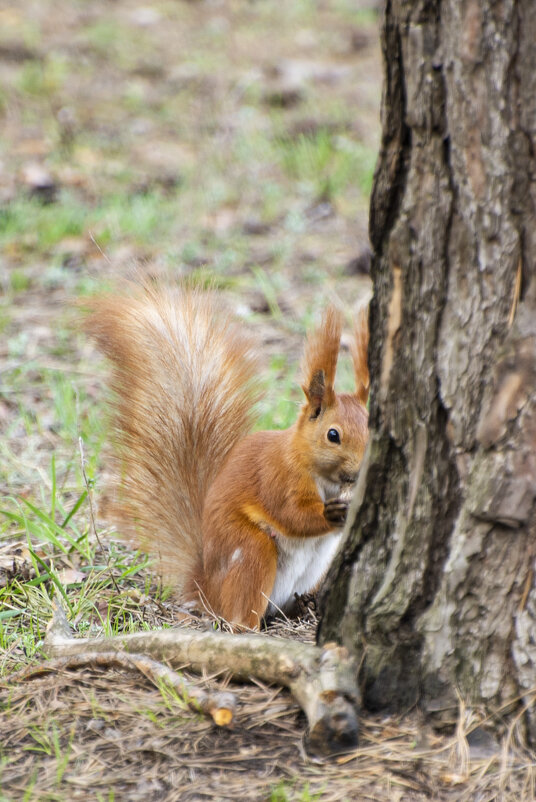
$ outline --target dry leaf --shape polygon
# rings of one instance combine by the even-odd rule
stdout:
[[[86,574],[72,568],[67,568],[62,570],[59,574],[60,580],[63,585],[69,585],[81,582],[86,579]]]

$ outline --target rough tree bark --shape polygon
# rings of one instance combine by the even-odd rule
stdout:
[[[385,71],[382,110],[383,135],[370,209],[370,234],[373,247],[370,363],[372,379],[369,446],[354,503],[356,516],[343,549],[332,568],[321,604],[320,641],[340,640],[361,659],[364,700],[369,707],[403,708],[419,700],[430,710],[455,704],[457,689],[466,699],[494,708],[518,694],[531,706],[536,688],[536,277],[536,2],[526,0],[387,0],[382,37]],[[536,744],[536,714],[528,715],[531,741]]]

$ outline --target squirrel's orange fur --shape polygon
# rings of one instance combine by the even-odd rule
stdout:
[[[238,626],[257,627],[267,610],[291,607],[295,594],[313,590],[328,568],[346,513],[349,493],[356,479],[367,440],[368,371],[366,356],[368,333],[364,315],[357,323],[357,344],[352,351],[357,388],[355,395],[335,394],[334,381],[341,334],[341,315],[329,307],[320,328],[307,340],[303,365],[305,402],[295,425],[284,431],[251,432],[254,406],[260,395],[257,362],[249,334],[225,312],[214,294],[186,288],[144,288],[126,296],[104,296],[93,299],[86,326],[114,367],[111,382],[114,393],[117,472],[114,507],[119,527],[158,556],[166,578],[172,579],[184,597],[201,600],[204,606]]]

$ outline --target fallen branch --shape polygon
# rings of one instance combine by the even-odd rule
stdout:
[[[230,635],[225,633],[203,632],[180,629],[157,630],[105,638],[85,639],[72,639],[63,611],[57,607],[44,642],[44,651],[50,657],[67,657],[78,654],[109,653],[142,653],[175,666],[189,666],[192,671],[213,673],[228,671],[234,679],[247,680],[253,676],[265,682],[282,685],[288,688],[306,715],[308,723],[308,747],[313,752],[328,755],[353,749],[357,746],[359,693],[356,683],[357,669],[345,648],[330,643],[322,648],[297,642],[252,634]]]
[[[230,692],[222,692],[208,693],[186,682],[177,672],[158,662],[141,654],[127,654],[115,651],[109,652],[84,652],[68,656],[58,657],[36,666],[34,665],[10,676],[8,682],[13,683],[27,680],[46,673],[87,667],[135,669],[139,671],[157,686],[162,682],[176,690],[186,704],[193,708],[211,716],[217,726],[226,726],[231,723],[236,707],[236,696]]]

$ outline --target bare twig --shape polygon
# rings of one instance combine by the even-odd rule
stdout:
[[[92,231],[89,234],[90,239],[97,249],[103,258],[104,258],[111,266],[112,262],[109,256],[105,253],[100,245],[97,241]]]

